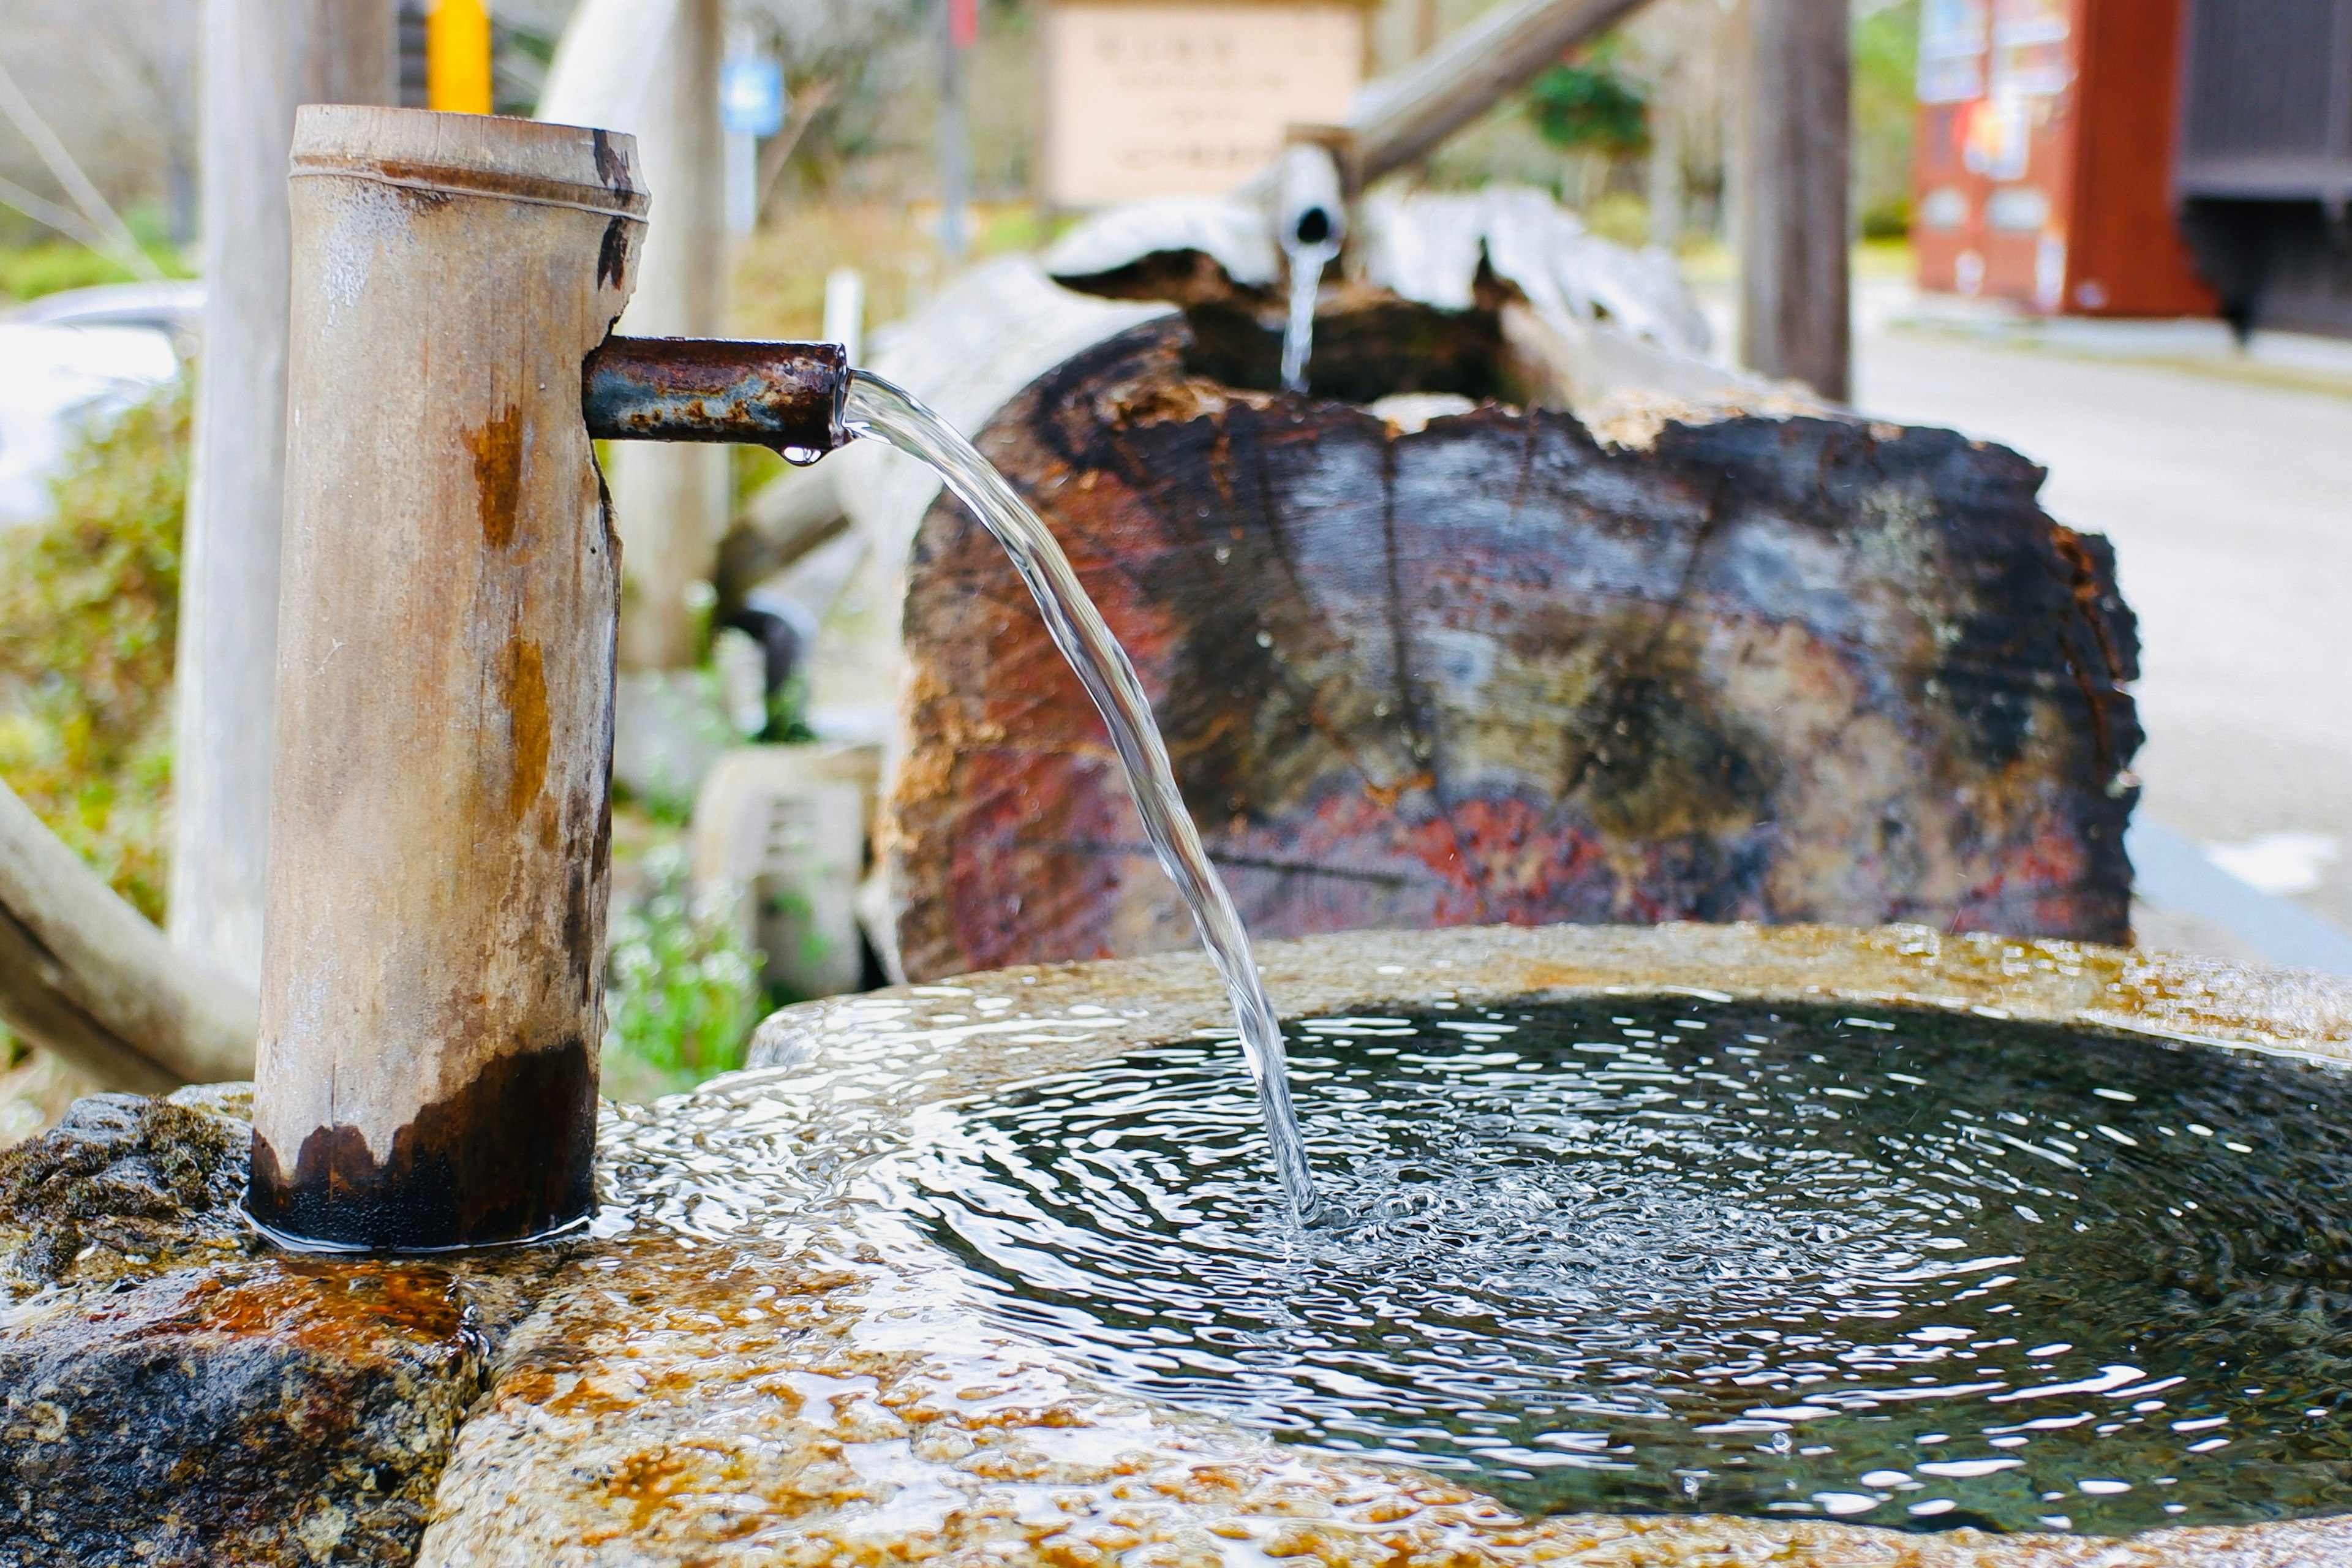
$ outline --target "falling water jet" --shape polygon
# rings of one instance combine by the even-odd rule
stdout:
[[[851,435],[887,443],[930,466],[1005,550],[1036,602],[1053,639],[1080,678],[1110,732],[1142,821],[1160,863],[1184,897],[1232,1001],[1276,1172],[1294,1218],[1312,1223],[1321,1213],[1291,1100],[1284,1045],[1243,924],[1208,856],[1178,789],[1162,738],[1133,667],[1082,585],[1050,530],[961,435],[908,393],[862,370],[853,373],[843,422]]]
[[[1307,365],[1312,351],[1313,320],[1322,268],[1338,248],[1334,246],[1292,248],[1289,303],[1284,336],[1281,374],[1284,391],[1303,395],[1307,389]]]

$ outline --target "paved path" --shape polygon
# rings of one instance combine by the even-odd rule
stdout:
[[[2122,589],[2140,617],[2144,673],[2137,693],[2148,739],[2137,767],[2146,784],[2142,812],[2191,839],[2232,844],[2279,832],[2327,835],[2345,847],[2302,905],[2341,929],[2352,930],[2352,395],[2266,385],[2210,371],[2094,359],[1895,327],[1864,331],[1857,343],[1857,405],[1871,416],[1948,426],[2009,445],[2049,468],[2044,504],[2065,523],[2106,534],[2116,544]],[[2157,918],[2143,921],[2143,940],[2228,952],[2238,945],[2218,932]]]

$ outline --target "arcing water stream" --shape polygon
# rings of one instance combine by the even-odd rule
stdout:
[[[961,434],[908,393],[861,370],[854,373],[844,423],[855,436],[885,442],[929,464],[1003,547],[1034,596],[1050,633],[1104,717],[1157,858],[1184,896],[1232,1001],[1277,1174],[1294,1217],[1307,1222],[1320,1212],[1290,1095],[1284,1047],[1273,1007],[1259,977],[1245,929],[1209,858],[1180,794],[1159,728],[1130,662],[1086,592],[1049,529]]]

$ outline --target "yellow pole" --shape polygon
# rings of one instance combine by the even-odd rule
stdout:
[[[486,115],[492,112],[491,28],[484,0],[432,0],[427,12],[427,106],[436,110]]]

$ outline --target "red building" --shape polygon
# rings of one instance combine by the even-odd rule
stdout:
[[[2185,0],[1923,0],[1913,236],[1922,289],[2014,300],[2040,312],[2120,316],[2213,315],[2219,305],[2182,234],[2176,183]]]

